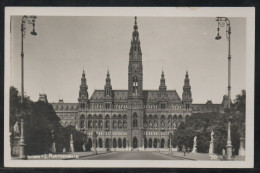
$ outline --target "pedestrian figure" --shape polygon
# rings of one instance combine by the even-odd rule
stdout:
[[[184,145],[183,148],[184,156],[186,156],[186,147]]]
[[[64,149],[63,147],[63,153],[67,152],[66,151],[65,147]]]
[[[225,155],[226,155],[224,147],[222,151],[223,160],[227,159],[226,158]]]
[[[187,149],[187,153],[189,154],[190,150],[189,146]]]

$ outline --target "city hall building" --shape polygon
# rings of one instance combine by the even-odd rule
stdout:
[[[95,90],[91,96],[89,97],[85,74],[83,70],[79,92],[78,102],[72,103],[66,103],[61,100],[57,103],[52,103],[54,109],[61,120],[61,125],[66,126],[71,125],[76,127],[76,129],[85,133],[88,135],[88,144],[93,151],[94,138],[92,134],[96,133],[97,150],[105,150],[109,148],[116,151],[128,151],[137,150],[142,151],[164,150],[169,149],[169,134],[174,132],[178,125],[194,113],[201,112],[218,112],[223,111],[227,101],[227,96],[224,96],[221,104],[213,104],[210,100],[205,104],[193,104],[192,99],[191,88],[188,71],[184,76],[184,82],[182,96],[181,98],[175,90],[168,90],[166,85],[164,73],[162,70],[161,78],[158,82],[159,87],[154,90],[147,90],[143,89],[143,73],[142,54],[138,29],[136,18],[135,18],[129,55],[128,76],[128,87],[124,90],[113,90],[109,71],[107,72],[104,85],[104,89],[100,90]],[[40,95],[40,100],[43,99],[44,95]]]

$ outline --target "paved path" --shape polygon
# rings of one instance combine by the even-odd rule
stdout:
[[[83,157],[85,156],[78,158],[81,160],[182,160],[186,158],[184,158],[176,157],[163,154],[156,152],[135,152],[131,151],[133,152],[113,152],[105,154],[95,155],[96,156],[91,156]]]
[[[210,155],[206,153],[190,153],[185,155],[187,156],[184,156],[183,152],[179,152],[173,151],[172,154],[168,154],[170,153],[165,151],[157,152],[140,152],[136,151],[126,152],[115,152],[99,151],[97,155],[93,155],[93,152],[89,151],[90,152],[77,152],[71,153],[57,154],[53,154],[35,155],[38,156],[43,156],[41,157],[29,157],[28,155],[28,160],[61,160],[59,159],[68,160],[74,159],[87,160],[194,160],[192,161],[199,160],[223,160],[222,156],[216,155]],[[245,157],[237,156],[231,160],[237,161],[241,161],[245,160]],[[15,157],[11,159],[18,159]]]

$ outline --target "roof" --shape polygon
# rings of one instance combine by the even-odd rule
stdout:
[[[158,101],[159,99],[159,95],[160,91],[158,90],[143,90],[143,100],[145,103],[149,102]],[[118,101],[126,101],[128,96],[128,90],[112,90],[112,96],[113,100]],[[166,99],[171,102],[172,101],[176,102],[177,101],[181,101],[180,97],[179,96],[176,91],[177,90],[167,90],[166,92],[167,96]],[[95,101],[100,101],[104,99],[104,90],[95,90],[90,98],[90,100]]]
[[[113,99],[118,101],[123,100],[127,100],[128,92],[128,90],[112,90],[112,97]],[[104,99],[105,98],[104,94],[104,90],[95,90],[90,98],[90,100],[95,101],[100,101]]]
[[[78,103],[63,103],[59,102],[61,103],[51,103],[54,109],[57,110],[77,110],[78,108]]]

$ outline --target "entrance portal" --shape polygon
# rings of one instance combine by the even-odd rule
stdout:
[[[133,140],[133,148],[137,148],[138,144],[138,141],[136,137],[134,137]]]

